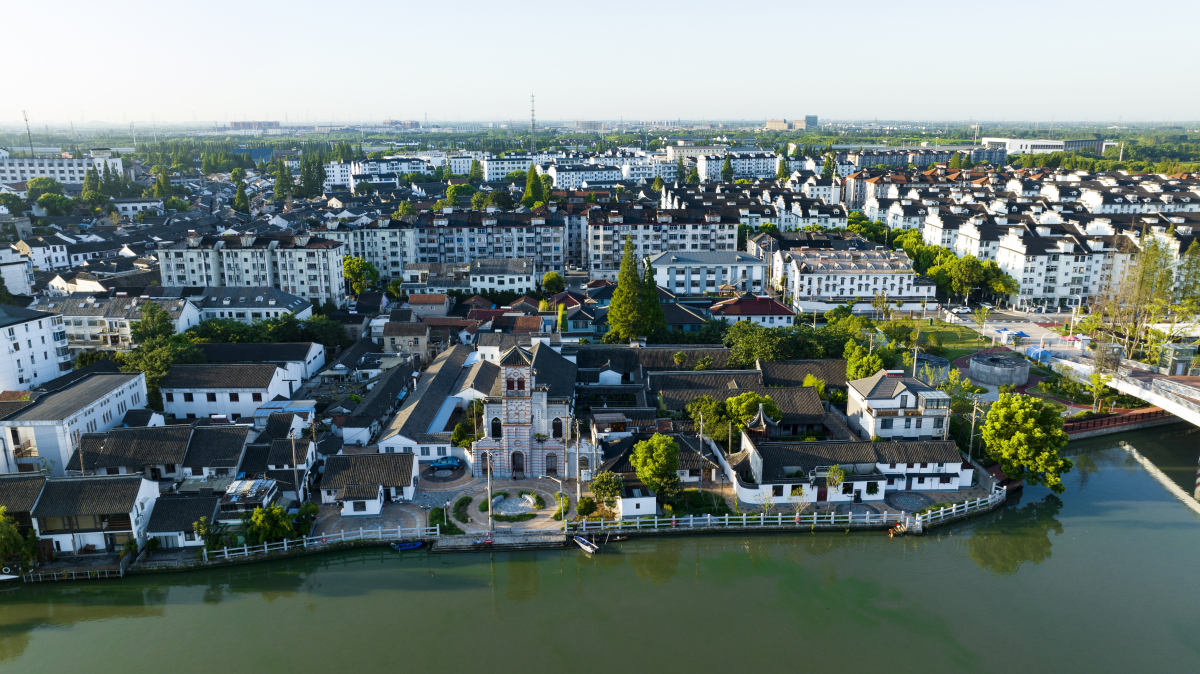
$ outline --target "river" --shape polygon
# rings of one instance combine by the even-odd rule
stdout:
[[[1191,494],[1200,430],[1178,425],[1071,443],[1075,465],[1061,497],[1041,488],[1028,488],[1001,510],[918,537],[891,539],[879,532],[645,539],[616,544],[594,559],[578,551],[442,555],[369,549],[184,574],[137,575],[118,581],[16,585],[0,590],[0,674],[50,672],[313,672],[390,671],[612,672],[617,670],[715,672],[834,670],[950,672],[1116,672],[1200,669],[1200,611],[1194,568],[1200,556],[1200,516],[1175,499],[1121,445],[1134,446]]]

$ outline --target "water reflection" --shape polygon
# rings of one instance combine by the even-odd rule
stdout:
[[[976,528],[968,542],[969,557],[981,568],[999,575],[1009,575],[1016,572],[1022,563],[1029,562],[1037,564],[1051,557],[1052,542],[1049,533],[1063,534],[1063,527],[1056,517],[1063,506],[1062,499],[1050,493],[1040,500],[1017,507],[1009,507],[999,512],[997,516]]]
[[[640,580],[660,587],[671,581],[678,571],[682,556],[683,541],[676,539],[640,541],[631,545],[624,546],[629,564],[635,575]]]
[[[505,595],[507,599],[515,601],[530,601],[538,597],[538,583],[537,552],[515,552],[509,553],[506,565],[507,569],[507,581]]]
[[[24,585],[0,594],[0,663],[23,654],[30,641],[30,635],[35,628],[69,626],[82,622],[108,620],[114,618],[162,616],[169,588],[159,587],[98,585],[91,586],[80,583],[48,583],[36,585]]]

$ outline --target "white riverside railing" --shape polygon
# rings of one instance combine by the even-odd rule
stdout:
[[[917,524],[922,528],[971,513],[992,509],[1006,499],[1005,489],[997,488],[988,496],[924,512],[916,517],[905,512],[863,513],[811,513],[798,515],[779,513],[772,515],[764,513],[716,516],[710,515],[697,516],[649,517],[614,520],[568,522],[568,533],[615,531],[620,532],[733,527],[840,526],[884,526],[895,523]]]
[[[319,549],[356,541],[397,541],[440,537],[440,524],[430,527],[400,528],[379,528],[369,529],[362,527],[356,532],[347,533],[344,529],[340,532],[281,541],[251,546],[247,544],[240,547],[226,548],[210,552],[205,548],[200,549],[205,562],[268,554],[272,552],[289,551],[299,548],[308,549]]]

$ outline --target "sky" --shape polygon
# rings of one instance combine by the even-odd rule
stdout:
[[[977,2],[808,2],[686,2],[423,2],[363,0],[343,4],[308,0],[207,0],[201,3],[122,0],[8,0],[1,11],[0,32],[10,74],[17,75],[0,96],[0,125],[17,125],[27,110],[31,125],[102,122],[225,124],[234,119],[327,124],[402,118],[434,121],[529,121],[530,94],[536,94],[537,120],[757,120],[818,115],[822,120],[1175,121],[1200,119],[1200,95],[1190,34],[1200,17],[1200,2],[1037,1]]]

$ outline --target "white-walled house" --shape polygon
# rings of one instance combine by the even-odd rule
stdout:
[[[316,342],[296,342],[292,343],[204,343],[195,345],[205,354],[205,363],[272,363],[286,371],[287,381],[302,382],[308,380],[324,367],[326,362],[326,351],[323,344]]]
[[[173,415],[178,419],[189,418],[222,418],[233,422],[243,417],[253,417],[254,413],[263,403],[279,397],[290,399],[300,382],[288,380],[286,371],[272,364],[204,364],[182,365],[173,365],[160,386],[165,413]]]
[[[616,512],[619,518],[628,518],[652,516],[657,515],[657,495],[644,485],[639,483],[630,485],[624,487],[622,494],[617,500],[616,507]]]
[[[114,373],[98,372],[89,374],[46,393],[34,392],[22,406],[11,405],[6,416],[0,417],[0,451],[3,455],[0,465],[0,472],[24,472],[47,470],[54,475],[63,475],[70,458],[84,433],[105,432],[119,424],[127,411],[144,407],[148,396],[143,373]]]
[[[923,440],[945,440],[948,436],[950,412],[950,396],[899,370],[881,370],[870,377],[848,382],[847,420],[850,427],[864,440],[880,437],[886,440],[899,439],[912,441]]]
[[[783,304],[773,298],[746,293],[740,296],[718,302],[708,309],[714,319],[726,319],[731,323],[743,321],[748,321],[760,324],[766,327],[790,327],[793,323],[795,313]]]
[[[144,478],[140,475],[49,478],[45,483],[32,514],[35,532],[40,539],[53,541],[55,553],[68,554],[81,552],[91,546],[89,551],[118,552],[130,539],[136,539],[140,550],[146,543],[147,526],[159,494],[158,483]]]
[[[743,431],[740,452],[719,459],[742,501],[759,504],[766,497],[776,504],[789,504],[802,495],[809,504],[879,502],[891,491],[955,491],[971,487],[974,479],[974,468],[964,460],[955,442],[947,440],[915,442],[766,442]],[[828,489],[827,477],[834,465],[844,471],[844,477],[836,489]]]
[[[745,252],[732,251],[665,252],[650,256],[647,261],[652,267],[656,285],[676,294],[699,294],[705,292],[717,292],[721,286],[732,286],[740,291],[763,292],[766,287],[766,261]]]
[[[162,495],[157,500],[146,529],[147,537],[158,539],[160,549],[185,548],[195,548],[203,545],[204,541],[196,534],[194,525],[202,517],[206,517],[208,522],[216,522],[219,498],[211,495],[198,496]]]
[[[320,490],[321,503],[325,505],[342,504],[342,516],[379,516],[385,503],[412,500],[419,478],[419,465],[412,453],[390,453],[384,454],[335,455],[327,457]]]

